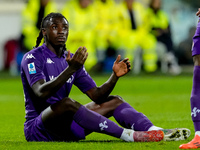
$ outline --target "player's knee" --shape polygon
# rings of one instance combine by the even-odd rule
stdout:
[[[112,100],[115,105],[119,105],[125,102],[125,100],[121,97],[118,95],[111,95],[107,98],[110,100]]]
[[[64,98],[62,101],[62,105],[66,111],[73,111],[74,112],[78,110],[81,105],[81,104],[74,100],[68,97]]]
[[[197,55],[193,56],[194,65],[196,66],[200,66],[200,55]]]

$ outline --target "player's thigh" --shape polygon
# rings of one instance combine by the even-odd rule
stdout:
[[[70,98],[66,97],[50,106],[43,111],[42,115],[42,119],[44,123],[50,121],[51,121],[51,122],[60,118],[68,118],[70,119],[78,110],[81,105],[81,104]]]
[[[64,98],[64,99],[52,105],[45,109],[42,113],[42,120],[44,125],[47,130],[55,134],[65,136],[68,134],[71,129],[71,124],[73,120],[73,117],[74,115],[81,105],[77,102],[69,98]]]

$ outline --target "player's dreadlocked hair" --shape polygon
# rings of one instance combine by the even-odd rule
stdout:
[[[42,19],[40,30],[39,35],[37,38],[35,47],[33,48],[37,48],[40,44],[43,37],[42,30],[43,28],[47,27],[47,22],[50,21],[51,18],[54,18],[59,17],[64,18],[68,21],[61,13],[51,13],[47,15],[47,16]],[[65,44],[64,46],[65,51],[66,49]]]

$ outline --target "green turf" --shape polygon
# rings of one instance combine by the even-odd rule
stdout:
[[[180,144],[188,142],[193,138],[194,134],[193,126],[190,115],[190,96],[192,84],[192,73],[191,75],[179,76],[144,75],[136,76],[129,75],[121,78],[117,84],[112,94],[116,94],[121,96],[135,108],[139,111],[143,112],[155,125],[165,128],[188,127],[192,132],[192,134],[188,140],[175,142],[166,142],[144,143],[128,143],[106,135],[97,133],[93,133],[84,140],[79,142],[72,142],[68,143],[62,142],[26,142],[23,132],[23,126],[25,114],[23,93],[20,77],[10,78],[6,76],[0,77],[0,146],[0,150],[9,149],[15,149],[19,150],[23,149],[30,150],[49,149],[47,150],[56,149],[58,150],[63,149],[93,149],[97,150],[114,149],[122,149],[127,150],[131,149],[140,150],[166,150],[170,150],[177,149]],[[91,101],[75,87],[72,90],[70,97],[84,104]],[[108,79],[108,76],[101,77],[99,76],[93,76],[98,86],[100,85]]]

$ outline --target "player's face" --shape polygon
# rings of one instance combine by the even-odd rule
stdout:
[[[69,27],[68,23],[66,19],[61,17],[56,17],[58,18],[51,18],[48,24],[48,27],[46,29],[46,38],[47,38],[46,40],[55,45],[59,45],[63,46],[67,40],[69,31]]]

